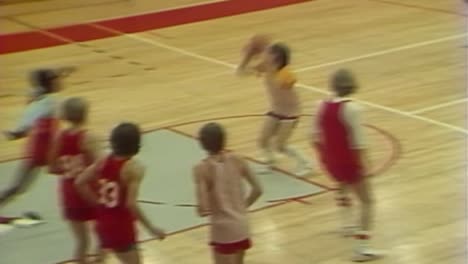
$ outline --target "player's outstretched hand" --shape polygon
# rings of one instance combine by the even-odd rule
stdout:
[[[15,140],[20,139],[26,136],[27,134],[27,132],[25,131],[2,131],[2,133],[6,138],[8,140]]]
[[[61,67],[59,70],[59,75],[64,76],[62,77],[66,77],[73,73],[77,71],[77,67],[75,66],[64,66],[66,67]]]
[[[2,133],[7,140],[14,140],[16,138],[13,132],[9,131],[2,131]]]

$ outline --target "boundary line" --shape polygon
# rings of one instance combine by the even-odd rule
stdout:
[[[118,34],[135,40],[176,52],[180,54],[195,58],[202,60],[234,69],[236,68],[236,65],[231,63],[195,53],[190,51],[162,43],[162,42],[147,38],[146,37],[134,34],[129,34],[110,28],[101,25],[91,24],[89,25],[109,32],[114,34]],[[367,106],[403,116],[409,117],[415,119],[441,127],[468,135],[468,130],[455,126],[442,122],[403,111],[393,108],[378,104],[363,100],[355,99],[355,101]],[[312,91],[323,94],[329,94],[329,92],[323,89],[301,83],[298,83],[297,86]]]
[[[410,112],[408,113],[415,114],[419,114],[431,111],[442,108],[454,105],[468,101],[468,98],[463,98],[461,99],[455,100],[444,103],[438,104],[431,106],[419,109]]]
[[[452,40],[467,37],[467,32],[462,34],[458,34],[454,35],[426,41],[414,43],[392,48],[370,53],[344,59],[316,65],[304,67],[294,71],[297,72],[302,72],[315,69],[331,66],[344,63],[356,61],[375,57],[385,55],[402,51],[416,48],[430,45],[444,42]]]

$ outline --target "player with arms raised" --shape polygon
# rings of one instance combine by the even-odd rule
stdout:
[[[238,68],[238,73],[243,74],[253,72],[264,76],[264,82],[270,101],[270,111],[266,114],[266,118],[264,122],[258,142],[259,148],[261,149],[263,157],[268,167],[273,166],[275,162],[272,146],[275,146],[278,152],[285,154],[297,161],[295,173],[300,176],[305,176],[311,172],[311,165],[300,151],[289,145],[287,143],[297,125],[301,113],[300,108],[300,101],[297,93],[294,87],[297,80],[295,76],[289,67],[290,61],[290,50],[288,46],[283,43],[275,43],[270,45],[269,39],[264,36],[258,35],[253,37],[244,50],[244,56]],[[255,66],[248,67],[252,60],[263,53],[263,60]],[[275,142],[272,145],[272,138],[276,138]]]

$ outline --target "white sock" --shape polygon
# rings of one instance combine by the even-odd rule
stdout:
[[[360,253],[365,253],[369,248],[369,244],[371,236],[369,231],[364,231],[363,230],[355,232],[354,239],[356,243],[356,251]]]
[[[275,162],[274,153],[269,149],[262,149],[262,153],[263,157],[265,163],[269,164],[273,164]]]
[[[290,157],[295,159],[299,162],[298,163],[305,165],[309,165],[311,163],[305,158],[305,154],[304,156],[301,151],[293,147],[289,146],[285,148],[286,150],[286,154]]]
[[[341,220],[341,227],[344,229],[350,229],[354,228],[353,219],[353,215],[351,199],[346,196],[340,195],[336,197],[336,200]]]

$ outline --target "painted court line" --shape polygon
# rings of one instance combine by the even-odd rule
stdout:
[[[466,17],[467,15],[464,13],[462,13],[450,10],[443,9],[427,6],[411,4],[410,1],[405,1],[409,3],[400,2],[396,2],[385,0],[368,0],[370,1],[384,4],[403,7],[408,8],[412,8],[414,9],[427,11],[436,12],[454,15]],[[461,5],[463,1],[459,0],[460,4]]]
[[[127,0],[113,0],[109,1],[92,3],[89,3],[85,5],[77,5],[65,7],[59,7],[51,9],[21,12],[4,15],[0,15],[0,18],[14,17],[21,16],[40,14],[53,12],[64,11],[75,9],[78,9],[91,7],[95,7],[114,4],[125,3],[129,1]],[[0,7],[3,6],[0,3]]]
[[[231,63],[226,62],[213,58],[191,52],[187,50],[171,46],[152,39],[147,38],[139,35],[131,34],[127,34],[114,29],[109,28],[99,25],[91,24],[91,26],[113,33],[128,37],[136,40],[142,42],[148,43],[148,44],[167,49],[184,55],[202,60],[227,67],[234,69],[236,68],[236,65]],[[454,131],[462,133],[468,135],[468,130],[442,122],[403,111],[393,108],[385,106],[362,100],[355,99],[356,101],[362,104],[367,106],[403,116],[419,120],[428,123]],[[316,87],[300,83],[298,83],[297,86],[312,91],[323,94],[329,94],[329,92],[323,89]],[[461,35],[465,36],[467,34],[463,34],[455,36],[449,37],[446,38],[451,38],[460,37]]]
[[[207,0],[209,1],[194,2],[196,3],[189,4],[185,4],[167,8],[157,9],[157,13],[158,12],[173,11],[179,9],[194,7],[200,6],[217,3],[229,1],[231,0]],[[130,15],[122,15],[118,16],[108,17],[101,19],[92,20],[84,22],[85,23],[97,23],[110,20],[122,19],[127,17]],[[133,13],[132,12],[131,16],[138,16],[147,15],[155,12],[156,10],[151,10],[149,11]],[[135,1],[135,2],[139,0],[129,0],[129,2]]]
[[[274,166],[272,170],[280,173],[291,178],[302,182],[308,184],[318,187],[325,191],[335,190],[334,189],[334,188],[318,182],[308,179],[304,177],[300,177],[284,169]],[[165,128],[167,130],[180,135],[196,140],[195,136],[175,128],[177,126],[170,126]],[[243,158],[248,161],[261,165],[265,164],[264,163],[254,158],[247,156],[244,155]]]
[[[70,40],[72,39],[67,38],[55,33],[42,29],[31,24],[18,19],[14,17],[6,17],[8,18],[3,18],[10,21],[24,26],[35,30],[40,33],[53,39],[54,39],[65,42],[65,43],[74,44],[78,44],[74,42],[76,41]]]
[[[468,98],[463,98],[461,99],[455,100],[448,102],[435,105],[428,107],[423,108],[409,112],[409,113],[414,114],[419,114],[431,111],[442,108],[454,105],[468,101]]]
[[[376,52],[366,54],[349,58],[316,65],[301,68],[294,71],[298,72],[302,72],[315,69],[346,63],[361,60],[366,59],[398,52],[402,51],[416,48],[430,45],[443,42],[466,37],[468,33],[462,33],[464,34],[459,34],[451,36],[425,41],[397,47]]]
[[[399,158],[401,154],[401,144],[398,139],[388,132],[372,125],[364,124],[364,126],[374,130],[379,133],[385,138],[387,139],[390,144],[390,157],[372,170],[372,175],[380,175],[389,169]],[[208,119],[195,120],[171,125],[154,129],[145,130],[145,133],[157,131],[163,129],[165,129],[190,138],[196,139],[196,136],[178,129],[178,127],[200,123],[210,122],[223,120],[243,118],[260,117],[264,117],[264,114],[244,114],[246,115],[229,116],[206,118]],[[335,190],[335,187],[330,187],[326,184],[317,182],[316,180],[305,177],[300,177],[282,168],[274,166],[274,170],[280,172],[285,175],[306,183],[321,187],[322,189],[331,190]],[[247,160],[262,165],[262,162],[252,157],[246,156],[242,156]],[[314,116],[309,114],[305,114],[301,117],[309,117]]]
[[[460,132],[468,135],[468,130],[442,122],[432,119],[421,116],[389,107],[383,105],[377,104],[367,101],[356,99],[353,100],[367,106],[381,110],[415,119],[426,122],[426,123],[430,123],[437,126],[446,128],[450,130]],[[325,94],[329,94],[329,92],[317,87],[307,85],[299,83],[297,86],[312,91],[319,93]]]
[[[124,36],[142,42],[169,50],[173,51],[177,53],[209,62],[231,68],[235,68],[234,64],[229,63],[219,60],[201,55],[182,49],[175,47],[144,37],[139,35],[133,34],[127,34],[117,30],[100,25],[96,24],[90,24],[90,26],[112,33]]]
[[[146,14],[128,16],[112,19],[99,20],[92,23],[102,25],[109,28],[115,28],[122,32],[131,33],[142,32],[197,22],[232,16],[249,13],[275,8],[309,2],[314,0],[280,0],[258,1],[240,0],[213,1],[198,3],[184,7],[180,6],[174,9],[156,11],[152,10]],[[55,39],[36,30],[31,31],[11,33],[7,34],[0,34],[0,54],[4,54],[24,51],[69,44],[69,42]],[[56,26],[44,29],[46,31],[58,33],[75,41],[80,42],[113,37],[116,34],[102,34],[106,32],[101,30],[97,33],[96,28],[91,27],[89,22],[68,25]],[[130,5],[137,0],[126,0]],[[35,29],[38,27],[33,25],[30,29]]]

